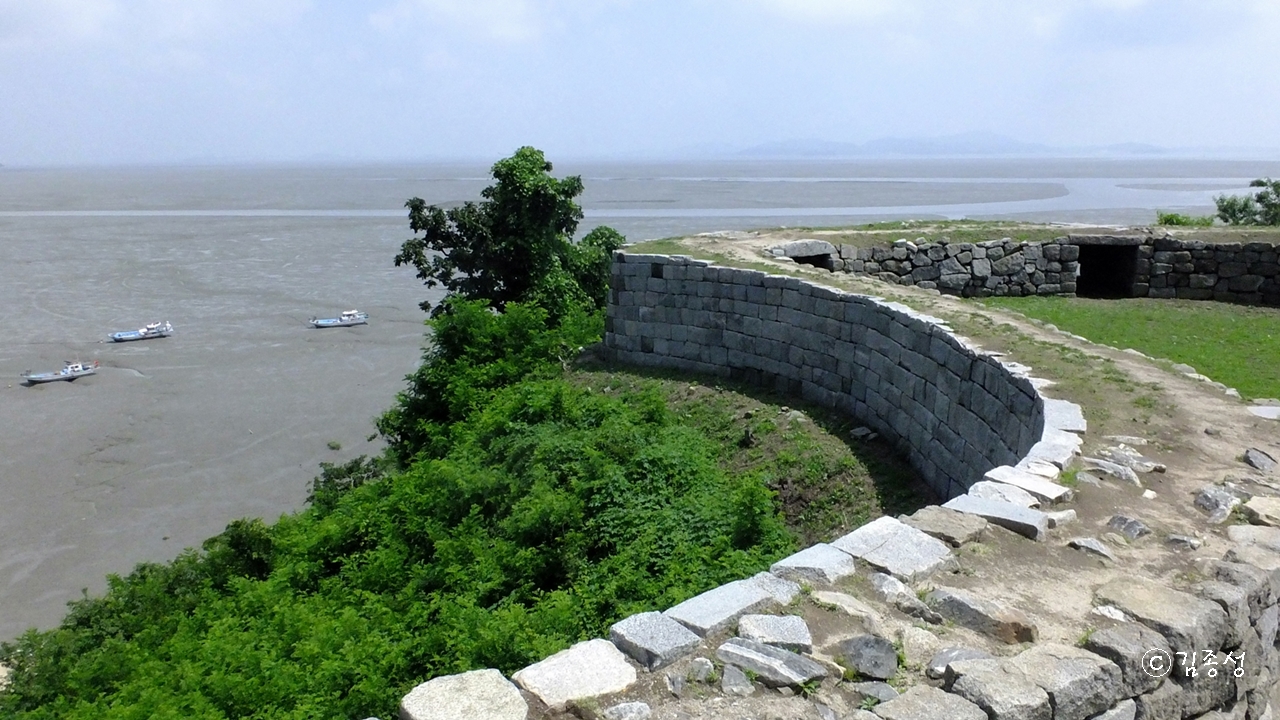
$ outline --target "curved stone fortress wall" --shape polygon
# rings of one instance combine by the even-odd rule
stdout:
[[[772,248],[772,254],[834,271],[873,276],[891,283],[914,286],[962,296],[1076,295],[1094,297],[1139,297],[1211,300],[1254,305],[1280,306],[1280,250],[1268,243],[1211,243],[1145,235],[1070,235],[1041,243],[1018,242],[1007,238],[976,243],[896,241],[892,246],[861,248],[815,240],[801,240]]]
[[[1029,380],[1006,367],[997,358],[969,347],[941,322],[902,305],[759,271],[719,267],[685,257],[616,253],[604,344],[617,360],[631,364],[675,368],[766,385],[848,413],[889,438],[903,451],[922,478],[944,499],[961,495],[993,467],[1018,464],[1043,438],[1046,403]]]

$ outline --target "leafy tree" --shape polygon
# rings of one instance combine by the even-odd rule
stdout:
[[[411,264],[428,287],[443,286],[450,296],[483,301],[499,311],[511,302],[535,302],[546,308],[553,322],[564,316],[572,305],[603,307],[607,285],[600,285],[601,270],[607,276],[610,253],[621,246],[622,236],[608,228],[597,228],[577,246],[571,240],[584,213],[574,199],[584,191],[580,176],[557,179],[551,175],[552,165],[537,148],[522,147],[511,157],[498,161],[490,171],[496,182],[482,191],[483,201],[445,210],[414,197],[406,202],[413,238],[405,242],[395,260],[396,266]],[[444,302],[434,308],[425,300],[420,307],[438,317],[449,306]]]
[[[408,378],[409,386],[397,396],[397,404],[378,419],[377,426],[398,461],[404,466],[420,451],[438,457],[448,445],[450,425],[467,417],[474,410],[484,406],[495,391],[524,379],[555,374],[584,346],[598,341],[604,329],[600,312],[588,313],[579,307],[570,307],[558,325],[550,326],[547,310],[535,303],[510,303],[502,313],[492,311],[483,300],[468,301],[455,297],[441,304],[447,311],[430,320],[434,341],[425,353],[422,365]]]
[[[1265,178],[1252,180],[1250,187],[1263,188],[1253,196],[1246,195],[1218,196],[1215,200],[1218,212],[1217,217],[1230,225],[1280,225],[1280,181]]]

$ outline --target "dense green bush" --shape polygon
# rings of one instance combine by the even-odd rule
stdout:
[[[1218,212],[1217,217],[1228,224],[1235,225],[1280,225],[1280,181],[1265,178],[1252,181],[1249,186],[1263,188],[1253,196],[1246,195],[1238,196],[1219,196],[1215,198]]]
[[[598,342],[603,332],[603,313],[578,307],[572,308],[554,325],[545,309],[535,304],[511,303],[500,313],[491,310],[484,301],[451,300],[443,306],[447,311],[429,321],[434,336],[420,368],[408,378],[408,387],[398,395],[396,405],[379,418],[377,425],[396,458],[404,465],[420,452],[438,458],[448,446],[451,425],[485,404],[496,390],[526,378],[551,376],[560,372],[567,361],[577,356],[582,347]]]
[[[126,578],[112,578],[106,596],[77,601],[59,630],[28,633],[0,653],[15,669],[13,690],[0,695],[0,716],[23,718],[292,718],[392,716],[399,696],[425,677],[483,667],[513,671],[581,639],[602,636],[610,623],[633,612],[669,606],[717,584],[756,572],[795,547],[778,516],[772,494],[753,476],[725,472],[715,460],[722,448],[671,414],[653,389],[609,395],[551,378],[516,383],[498,391],[452,430],[447,452],[381,478],[363,461],[330,468],[316,495],[327,500],[273,525],[241,520],[203,546],[166,565],[143,565]]]
[[[1213,225],[1214,220],[1214,216],[1193,216],[1170,212],[1157,211],[1157,224],[1168,226],[1181,226],[1208,227]]]

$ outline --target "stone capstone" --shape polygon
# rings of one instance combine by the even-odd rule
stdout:
[[[719,647],[716,652],[717,657],[726,664],[753,672],[766,685],[772,687],[797,686],[812,680],[826,677],[827,669],[818,663],[795,653],[743,638],[731,638]]]
[[[908,516],[903,516],[899,519],[920,531],[956,547],[978,539],[986,529],[988,522],[980,517],[935,506],[927,506]]]
[[[1083,415],[1082,408],[1077,404],[1062,400],[1045,398],[1044,405],[1045,426],[1066,432],[1081,433],[1087,432],[1087,422]]]
[[[1014,486],[999,482],[984,480],[975,483],[969,488],[967,494],[973,497],[989,500],[1004,502],[1026,508],[1039,507],[1039,500],[1026,491]]]
[[[793,258],[802,257],[810,257],[822,255],[838,255],[835,246],[828,242],[814,239],[805,239],[782,244],[774,250],[781,250],[781,256]]]
[[[645,668],[652,671],[668,665],[697,647],[700,641],[698,636],[676,621],[658,612],[647,612],[631,616],[613,625],[610,630],[610,640],[620,649]]]
[[[1099,588],[1094,595],[1097,602],[1115,606],[1137,621],[1157,632],[1167,640],[1173,653],[1199,651],[1221,647],[1227,631],[1227,615],[1216,603],[1137,577],[1115,579]]]
[[[770,569],[771,574],[796,582],[822,583],[830,584],[856,572],[857,566],[852,556],[828,544],[819,543],[798,552],[773,564]]]
[[[528,711],[528,706],[519,690],[497,670],[487,669],[434,678],[417,686],[400,700],[399,720],[524,720]]]
[[[799,591],[799,585],[766,573],[762,573],[751,578],[728,583],[703,593],[668,609],[663,614],[702,636],[728,627],[743,615],[762,611],[789,602]]]
[[[1017,671],[1006,669],[1004,661],[994,659],[957,661],[949,664],[944,677],[944,688],[977,705],[987,712],[991,720],[1051,720],[1053,714],[1048,694],[1039,686],[1030,682]]]
[[[1043,503],[1050,504],[1072,500],[1073,493],[1070,488],[1049,481],[1044,477],[1028,469],[1006,466],[1000,466],[986,472],[984,477],[988,480],[1015,486],[1029,493]],[[1048,468],[1052,468],[1055,475],[1057,474],[1056,466],[1047,465]]]
[[[1154,662],[1148,654],[1151,650],[1159,650],[1166,654],[1164,658],[1173,658],[1172,649],[1162,635],[1140,624],[1130,622],[1094,632],[1085,640],[1084,648],[1114,663],[1120,669],[1122,695],[1132,697],[1152,691],[1162,682],[1162,677],[1154,666],[1144,667],[1144,657],[1149,665]],[[1147,672],[1154,669],[1158,672]]]
[[[883,516],[832,542],[834,547],[906,581],[927,576],[950,562],[952,557],[949,547],[941,541],[889,516]]]
[[[1007,661],[1007,666],[1020,672],[1026,679],[1042,688],[1048,695],[1053,708],[1053,720],[1083,720],[1108,709],[1122,696],[1121,672],[1115,664],[1087,650],[1058,644],[1044,644],[1032,647]]]
[[[1043,541],[1048,529],[1048,520],[1043,512],[1007,503],[973,497],[967,494],[958,496],[944,504],[944,508],[971,514],[1034,540]]]
[[[875,715],[886,720],[987,720],[988,716],[981,708],[958,696],[927,685],[916,685],[895,699],[877,705],[872,709]]]
[[[862,676],[884,680],[893,676],[897,669],[897,651],[893,644],[885,638],[873,635],[860,635],[839,643],[835,655],[840,664]]]
[[[515,673],[512,678],[520,687],[536,696],[554,711],[563,710],[569,701],[597,697],[623,691],[636,682],[637,676],[633,667],[627,663],[626,658],[611,642],[600,638],[579,643]]]
[[[924,602],[943,617],[960,625],[1010,644],[1035,641],[1037,637],[1036,625],[1022,612],[991,600],[978,597],[967,591],[950,588],[939,588],[928,594]]]
[[[746,615],[738,620],[738,633],[740,637],[798,653],[808,653],[812,651],[812,635],[803,617],[792,615]]]

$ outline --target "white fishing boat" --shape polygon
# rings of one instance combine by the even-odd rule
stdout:
[[[99,365],[98,361],[87,363],[67,361],[62,369],[56,372],[34,373],[27,371],[21,375],[30,385],[58,381],[73,381],[80,377],[95,374]]]
[[[142,328],[135,330],[124,331],[113,333],[109,336],[112,341],[119,342],[123,342],[155,338],[166,337],[174,332],[172,326],[168,321],[164,322],[156,322],[148,324]]]
[[[312,326],[317,328],[340,327],[345,327],[363,324],[367,324],[369,314],[352,309],[354,310],[343,311],[338,318],[319,318],[313,317],[309,321]]]

